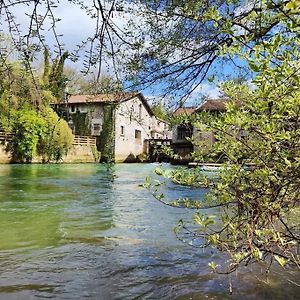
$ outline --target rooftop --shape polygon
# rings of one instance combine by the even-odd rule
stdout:
[[[199,106],[198,107],[196,110],[197,111],[225,111],[226,109],[226,104],[228,100],[226,99],[208,99]]]
[[[69,105],[70,104],[91,103],[97,102],[98,103],[103,103],[114,102],[114,103],[128,100],[136,96],[138,96],[138,94],[134,93],[120,93],[116,94],[108,94],[88,95],[71,95],[68,100]]]
[[[194,113],[196,109],[195,107],[180,107],[176,109],[174,113],[175,116],[184,115],[182,114],[189,115],[190,115]]]
[[[146,109],[151,116],[155,115],[154,114],[146,99],[143,95],[142,93],[126,92],[122,92],[122,93],[113,94],[109,94],[87,95],[70,95],[67,101],[67,103],[62,102],[56,103],[51,103],[54,105],[63,105],[68,104],[66,105],[75,104],[80,104],[101,103],[106,104],[113,103],[115,103],[113,104],[125,102],[132,99],[136,97],[140,99],[140,100],[144,105]]]

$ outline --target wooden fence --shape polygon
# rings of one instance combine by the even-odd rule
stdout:
[[[96,146],[96,139],[95,137],[85,136],[80,136],[76,135],[74,138],[73,143],[73,145],[90,146]]]
[[[10,141],[11,141],[14,135],[13,133],[5,133],[5,132],[0,130],[0,141],[5,141],[3,142]]]
[[[96,139],[95,137],[85,136],[80,136],[76,135],[74,138],[73,143],[73,145],[92,146],[96,146]],[[0,142],[6,142],[11,141],[14,135],[14,133],[5,133],[4,131],[0,130]]]

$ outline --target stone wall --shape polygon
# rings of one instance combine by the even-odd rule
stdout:
[[[5,151],[6,147],[7,144],[1,142],[0,145],[0,164],[7,164],[11,162],[11,155],[10,153]]]
[[[72,146],[72,148],[68,151],[68,155],[64,157],[62,162],[67,163],[86,163],[99,162],[99,158],[95,157],[97,156],[95,152],[97,147],[93,146],[89,146],[75,145],[77,146]],[[93,149],[92,147],[94,147],[94,151]]]
[[[94,146],[88,146],[74,145],[69,151],[67,156],[63,157],[62,161],[60,162],[65,163],[92,163],[99,159],[95,156],[97,156],[94,149],[92,147]],[[13,161],[11,161],[11,155],[10,153],[5,151],[6,145],[2,144],[0,144],[0,164],[4,164],[13,163]],[[41,163],[42,161],[40,157],[36,157],[33,161],[35,163]]]
[[[138,97],[136,97],[124,102],[121,102],[116,109],[115,120],[115,162],[131,162],[135,161],[137,156],[143,153],[144,149],[144,140],[151,138],[152,119],[152,115],[150,115],[146,107]]]

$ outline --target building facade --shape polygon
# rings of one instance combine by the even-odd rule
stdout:
[[[76,135],[91,135],[97,137],[99,149],[103,154],[102,158],[111,156],[114,161],[119,162],[135,161],[140,154],[147,152],[146,140],[153,139],[171,139],[172,133],[168,123],[155,117],[151,109],[144,96],[140,93],[135,94],[131,93],[123,93],[119,94],[83,95],[74,95],[69,97],[66,105],[66,114],[71,128]]]
[[[216,142],[216,138],[214,132],[210,130],[200,132],[196,127],[189,123],[181,123],[173,126],[172,144],[175,153],[179,155],[182,159],[186,158],[191,160],[191,153],[195,151],[200,148],[206,147]],[[217,116],[226,111],[226,107],[227,99],[208,99],[201,104],[197,107],[181,107],[177,109],[174,113],[175,116],[180,116],[184,115],[189,116],[203,112],[206,112],[212,115]],[[193,144],[188,138],[193,138],[195,142]]]

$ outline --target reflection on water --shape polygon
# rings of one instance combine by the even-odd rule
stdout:
[[[164,206],[154,200],[149,193],[138,186],[153,169],[153,165],[118,165],[109,170],[98,164],[86,164],[82,165],[0,165],[0,299],[38,299],[43,298],[66,299],[298,299],[298,288],[287,280],[287,275],[274,269],[268,283],[256,279],[260,274],[259,269],[232,276],[234,295],[228,295],[228,278],[212,274],[206,265],[213,259],[221,262],[223,258],[211,250],[198,250],[182,244],[175,239],[172,229],[178,220],[183,217],[188,218],[191,213],[184,209],[176,209]],[[193,195],[201,198],[205,190],[194,190],[186,187],[172,186],[168,191],[170,197]],[[296,282],[297,274],[290,271],[288,277]]]

